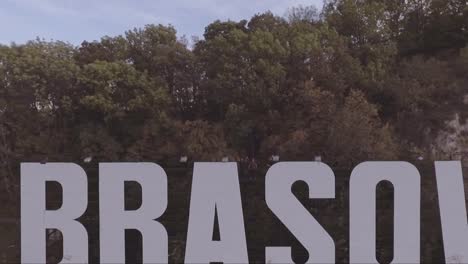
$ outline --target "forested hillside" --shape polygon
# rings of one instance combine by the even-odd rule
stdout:
[[[87,157],[92,157],[92,162],[107,161],[151,161],[166,164],[186,155],[190,161],[218,161],[226,155],[232,160],[256,159],[261,167],[273,155],[279,155],[281,160],[311,160],[318,155],[330,166],[348,168],[363,160],[413,160],[419,157],[429,160],[448,157],[468,143],[464,130],[468,72],[468,8],[465,0],[371,0],[335,0],[326,2],[319,13],[314,7],[293,7],[282,17],[267,12],[242,21],[216,21],[207,26],[203,38],[191,40],[177,38],[175,28],[164,25],[151,25],[127,31],[122,36],[104,37],[99,41],[84,42],[78,47],[59,41],[34,40],[22,45],[13,44],[0,46],[0,174],[4,190],[11,193],[18,182],[19,163],[26,161],[45,161],[80,162]],[[447,150],[447,137],[451,140],[451,149]],[[446,124],[456,119],[455,128]]]
[[[266,12],[241,21],[215,21],[207,26],[203,37],[191,40],[176,35],[176,29],[169,25],[150,25],[76,46],[60,41],[33,40],[24,44],[0,45],[0,201],[3,205],[0,211],[0,263],[14,263],[20,260],[19,179],[21,162],[76,162],[87,171],[89,187],[87,212],[79,219],[88,229],[91,262],[99,262],[99,237],[97,163],[112,161],[149,161],[161,164],[168,174],[169,206],[160,220],[167,228],[170,242],[169,260],[178,264],[183,260],[186,235],[193,161],[238,161],[250,262],[265,263],[265,245],[293,245],[293,259],[299,262],[307,260],[306,251],[266,206],[264,176],[273,156],[282,160],[314,160],[317,155],[334,170],[336,177],[336,199],[310,200],[306,185],[295,184],[292,189],[296,196],[333,237],[337,248],[337,263],[349,261],[349,227],[348,182],[350,170],[359,162],[369,160],[408,160],[417,166],[422,175],[421,258],[422,263],[440,263],[444,260],[437,195],[432,160],[462,158],[468,151],[468,10],[466,0],[328,0],[320,10],[313,7],[291,7],[283,17]],[[393,195],[390,187],[380,186],[377,195],[377,257],[382,264],[393,260]],[[138,263],[139,237],[126,236],[128,263]],[[48,261],[56,264],[61,257],[61,243],[51,238],[47,243]],[[61,190],[47,186],[47,207],[52,210],[61,204]],[[140,204],[139,190],[126,187],[126,201]],[[188,163],[180,162],[181,157],[187,157]]]

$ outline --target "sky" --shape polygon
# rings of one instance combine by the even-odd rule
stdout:
[[[237,21],[243,19],[248,19],[254,15],[268,10],[278,15],[284,15],[288,8],[301,5],[306,6],[315,5],[319,10],[322,6],[322,0],[163,0],[27,0],[0,0],[0,44],[9,44],[13,42],[20,44],[38,37],[48,40],[59,40],[78,45],[84,40],[90,41],[97,40],[104,36],[116,36],[136,27],[142,27],[147,24],[154,24],[173,25],[178,32],[178,36],[186,35],[190,40],[191,36],[202,36],[206,26],[217,19]]]

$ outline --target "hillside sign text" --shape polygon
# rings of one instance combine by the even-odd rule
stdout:
[[[168,263],[168,233],[164,225],[157,220],[165,212],[168,202],[168,182],[166,172],[156,163],[99,163],[99,238],[101,263],[125,263],[125,229],[136,229],[142,234],[142,257],[144,263]],[[88,263],[88,232],[77,219],[86,211],[88,204],[88,189],[87,175],[81,167],[73,163],[21,163],[21,262],[26,263],[46,263],[46,246],[45,229],[57,229],[63,234],[63,258],[61,263]],[[384,180],[393,184],[394,194],[393,263],[420,263],[421,177],[416,167],[407,162],[396,161],[374,162],[359,163],[352,171],[349,184],[349,259],[351,263],[377,263],[376,250],[376,186]],[[185,263],[208,263],[213,262],[236,263],[248,263],[248,256],[237,164],[230,162],[198,162],[194,165],[185,256]],[[335,243],[330,235],[298,200],[291,189],[295,182],[301,181],[307,183],[309,199],[335,199],[335,174],[329,166],[321,162],[279,162],[270,167],[265,177],[265,200],[268,207],[310,254],[307,263],[335,263]],[[435,168],[444,250],[447,262],[453,259],[460,263],[468,263],[468,229],[462,168],[460,161],[435,161]],[[124,184],[129,181],[138,183],[141,187],[141,206],[135,210],[124,210]],[[293,263],[290,247],[274,247],[265,245],[265,263]],[[46,182],[58,182],[62,188],[62,206],[56,210],[46,210]],[[220,240],[214,242],[212,238],[215,213],[218,220]]]

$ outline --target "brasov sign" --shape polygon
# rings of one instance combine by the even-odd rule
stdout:
[[[100,263],[125,263],[125,229],[137,229],[142,235],[142,257],[144,263],[168,263],[168,234],[166,228],[156,220],[164,214],[168,201],[168,184],[166,172],[158,165],[153,163],[99,163],[99,217]],[[72,163],[21,163],[21,259],[23,263],[44,263],[46,259],[45,229],[59,229],[63,235],[63,263],[88,263],[88,234],[83,225],[76,220],[84,213],[88,205],[87,196],[88,190],[87,175],[81,167]],[[349,186],[349,259],[351,263],[377,263],[376,252],[376,186],[384,180],[394,185],[394,216],[393,263],[420,263],[421,180],[419,172],[412,164],[405,162],[383,162],[364,162],[355,167],[351,174]],[[239,180],[236,163],[194,163],[185,258],[185,263],[208,263],[213,262],[236,263],[249,263]],[[331,168],[322,162],[278,162],[268,170],[265,180],[265,202],[272,212],[289,230],[310,254],[307,263],[335,263],[335,243],[328,233],[297,199],[290,189],[295,182],[301,181],[307,183],[309,199],[335,198],[335,175]],[[445,257],[447,261],[454,260],[458,263],[468,263],[468,228],[461,162],[456,161],[439,161],[435,163],[437,187]],[[129,181],[141,184],[141,207],[135,210],[124,210],[124,184]],[[265,245],[265,263],[293,263],[290,247],[272,247]],[[58,182],[62,188],[62,206],[57,210],[46,210],[46,185],[48,181]],[[217,216],[221,238],[218,242],[212,240],[215,213]]]

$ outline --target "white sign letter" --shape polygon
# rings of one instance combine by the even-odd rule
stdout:
[[[46,263],[46,229],[56,229],[60,230],[63,236],[63,258],[61,263],[88,263],[88,239],[87,232],[83,225],[75,220],[81,216],[85,211],[87,207],[87,177],[82,168],[75,164],[71,163],[49,163],[45,164],[33,163],[21,163],[21,259],[22,263]],[[46,181],[58,182],[61,186],[63,191],[62,204],[61,208],[57,210],[46,210]]]
[[[447,263],[468,263],[468,230],[467,215],[465,203],[465,198],[464,185],[461,162],[457,161],[439,161],[435,163],[439,203],[444,247],[445,257]]]
[[[153,163],[102,163],[99,165],[100,233],[100,259],[101,263],[125,263],[125,229],[137,229],[142,234],[143,260],[144,263],[168,263],[168,238],[166,230],[162,224],[153,220],[162,215],[166,209],[168,196],[167,189],[167,176],[163,169],[159,166]],[[124,186],[126,181],[134,181],[141,185],[142,199],[140,208],[136,210],[125,210]]]
[[[365,162],[360,164],[353,170],[350,180],[350,263],[377,263],[376,252],[376,186],[383,181],[388,181],[393,184],[394,190],[394,254],[393,263],[420,263],[420,176],[418,171],[412,164],[405,162]]]
[[[267,172],[265,185],[266,189],[266,200],[267,204],[272,211],[288,228],[291,232],[306,249],[309,253],[309,258],[307,263],[335,263],[335,245],[333,240],[329,235],[317,221],[297,199],[291,190],[292,185],[298,181],[303,181],[309,186],[309,198],[335,198],[335,177],[333,172],[326,164],[319,162],[283,162],[273,165]],[[293,263],[291,256],[291,247],[266,247],[266,263]]]
[[[248,257],[243,217],[239,183],[236,163],[195,163],[194,167],[189,220],[185,260],[186,263],[208,263],[213,262],[236,263],[248,263]],[[219,225],[220,241],[212,241],[212,237],[214,226],[215,209],[217,213]]]

